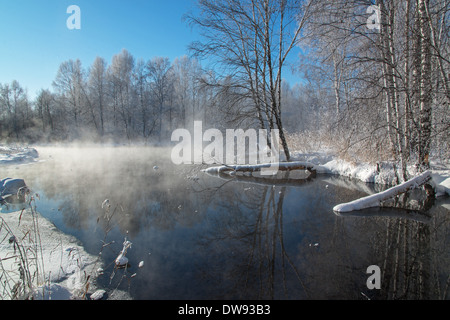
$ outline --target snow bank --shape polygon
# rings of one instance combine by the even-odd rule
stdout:
[[[349,212],[369,208],[380,206],[380,202],[388,199],[412,189],[416,188],[431,179],[431,171],[427,171],[422,174],[406,182],[391,188],[382,192],[358,199],[348,203],[340,204],[334,207],[332,210],[339,213],[344,212]]]
[[[386,164],[379,165],[379,166],[371,164],[365,163],[358,163],[354,164],[344,160],[336,158],[324,164],[318,166],[318,173],[325,173],[343,176],[359,180],[366,183],[373,183],[387,185],[393,184],[395,180],[395,176],[394,171],[392,167]]]
[[[0,273],[3,277],[0,295],[2,299],[11,299],[11,292],[7,292],[8,288],[12,288],[20,279],[20,274],[18,270],[18,262],[20,262],[17,247],[22,246],[27,252],[26,256],[29,261],[27,265],[31,275],[37,275],[33,280],[33,287],[36,291],[32,293],[36,299],[49,299],[62,300],[81,297],[86,290],[87,275],[92,280],[95,276],[96,265],[98,258],[87,253],[82,246],[78,244],[75,238],[61,232],[48,220],[37,213],[32,213],[30,209],[4,214],[0,212],[0,239],[4,239],[0,244]],[[92,284],[89,289],[93,289]]]
[[[210,174],[228,173],[232,174],[237,171],[246,172],[254,172],[271,167],[274,169],[286,170],[290,167],[293,170],[303,167],[311,171],[315,171],[320,174],[332,174],[359,180],[365,183],[371,183],[383,185],[395,185],[396,181],[396,176],[394,166],[388,162],[382,162],[378,164],[362,163],[364,162],[354,163],[340,159],[336,156],[327,152],[300,153],[294,151],[292,154],[292,161],[267,164],[249,165],[226,165],[210,167],[201,171]],[[431,170],[432,174],[432,179],[431,183],[436,190],[437,196],[450,195],[450,170],[439,168],[437,166]],[[415,169],[411,168],[409,174],[414,175]]]
[[[305,154],[293,152],[295,160],[299,160],[308,161],[316,165],[315,168],[318,173],[337,175],[359,180],[366,183],[373,183],[383,185],[394,185],[396,181],[396,177],[394,168],[392,164],[387,162],[382,162],[378,164],[361,163],[352,163],[341,159],[328,153],[320,152]],[[432,163],[431,176],[431,183],[436,191],[436,196],[450,195],[450,171],[445,166]],[[415,169],[410,167],[409,171],[410,175],[415,175]]]
[[[26,163],[35,162],[39,157],[37,150],[33,148],[24,147],[20,147],[0,146],[0,165],[7,164],[22,164]]]
[[[450,195],[450,170],[439,170],[441,171],[432,170],[432,184],[436,191],[436,195],[437,197],[445,195]]]

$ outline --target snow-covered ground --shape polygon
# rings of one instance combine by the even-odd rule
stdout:
[[[352,163],[341,159],[327,152],[319,153],[298,153],[294,152],[292,158],[298,161],[308,161],[315,165],[318,173],[322,173],[338,175],[359,180],[363,182],[385,185],[391,185],[395,184],[396,179],[393,166],[389,163],[371,164],[362,162],[358,163]],[[431,161],[431,166],[430,170],[432,179],[431,183],[436,190],[436,196],[450,195],[450,168],[445,165]],[[417,175],[414,168],[409,168],[409,173],[412,177]]]
[[[83,247],[75,237],[63,233],[50,221],[34,210],[27,203],[5,204],[0,206],[0,300],[23,298],[62,300],[89,298],[95,300],[104,298],[105,290],[97,290],[95,284],[97,276],[101,273],[102,267],[101,259],[86,252]],[[36,149],[25,147],[10,147],[0,146],[0,182],[8,177],[1,177],[1,167],[6,165],[29,164],[39,161],[39,154]],[[20,294],[26,291],[26,296],[13,296],[18,283],[25,283],[20,279],[25,274],[30,275],[29,287],[24,291],[19,289]],[[108,300],[126,300],[130,299],[128,294],[119,290],[115,290],[108,295]],[[25,273],[21,264],[26,266]]]
[[[63,300],[77,298],[81,298],[85,292],[92,293],[95,288],[92,282],[96,277],[97,269],[101,267],[98,257],[88,254],[75,238],[61,232],[48,220],[30,209],[0,214],[0,235],[3,240],[0,244],[0,272],[2,276],[2,287],[0,287],[0,299],[10,299],[15,284],[20,282],[21,273],[19,269],[19,262],[27,259],[27,270],[32,278],[29,282],[33,289],[27,289],[27,293],[38,299],[46,299]],[[85,286],[89,283],[89,287]]]
[[[35,148],[23,147],[0,146],[0,165],[11,164],[22,164],[26,163],[35,162],[39,158],[39,154]]]

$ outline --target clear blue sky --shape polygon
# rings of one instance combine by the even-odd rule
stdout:
[[[187,53],[187,46],[196,36],[182,19],[183,14],[194,8],[194,0],[46,0],[0,0],[0,83],[4,84],[16,80],[24,87],[28,89],[29,97],[34,98],[35,92],[42,88],[50,88],[61,62],[71,59],[80,59],[84,67],[90,66],[97,56],[104,57],[109,64],[113,55],[125,48],[137,59],[142,58],[146,60],[156,56],[168,57],[172,60]],[[66,21],[72,15],[67,13],[67,8],[73,4],[79,6],[81,11],[81,30],[69,30],[66,25]]]
[[[4,84],[16,80],[27,89],[30,98],[34,100],[37,90],[51,88],[60,64],[70,59],[80,59],[85,68],[89,67],[97,56],[104,57],[109,64],[113,56],[125,48],[137,59],[142,58],[146,60],[156,56],[168,57],[172,61],[177,57],[188,54],[187,45],[198,37],[182,19],[183,15],[195,8],[196,0],[0,0],[0,83]],[[67,8],[71,5],[78,5],[81,11],[81,30],[68,30],[66,23],[71,14],[67,13]]]

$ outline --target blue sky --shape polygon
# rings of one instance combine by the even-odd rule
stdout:
[[[105,58],[109,63],[113,55],[125,48],[137,59],[142,58],[146,60],[156,56],[168,57],[172,60],[187,53],[187,46],[196,36],[182,19],[183,15],[194,7],[194,0],[112,0],[40,0],[0,0],[0,83],[8,83],[15,80],[28,89],[30,98],[35,97],[35,92],[42,88],[51,88],[51,84],[62,61],[80,58],[84,67],[89,67],[98,55]],[[73,4],[79,6],[81,13],[81,30],[68,30],[66,22],[71,15],[67,13],[67,8]]]
[[[0,83],[4,84],[16,80],[28,90],[29,97],[33,100],[38,89],[50,89],[60,64],[70,59],[80,59],[85,68],[89,67],[98,55],[102,57],[109,63],[113,56],[125,48],[137,59],[142,58],[146,60],[156,56],[168,57],[172,61],[177,57],[188,54],[187,45],[198,37],[182,19],[183,15],[191,10],[195,10],[195,0],[35,0],[0,0]],[[71,14],[67,13],[67,8],[71,5],[77,5],[81,11],[81,30],[68,30],[66,23]]]

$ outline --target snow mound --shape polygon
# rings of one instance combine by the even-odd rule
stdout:
[[[19,164],[24,164],[34,162],[39,158],[39,154],[37,150],[33,148],[25,147],[16,147],[0,146],[0,165]]]
[[[372,183],[384,185],[393,185],[396,179],[394,170],[391,164],[382,163],[377,165],[376,164],[362,163],[351,163],[342,159],[334,158],[334,159],[318,166],[317,173],[324,173],[343,176],[353,179],[357,179],[366,183]]]
[[[450,195],[450,170],[442,171],[434,171],[433,169],[432,174],[432,184],[436,191],[436,196],[440,197],[438,196]]]
[[[376,166],[365,164],[354,165],[350,163],[343,160],[338,159],[334,159],[322,165],[319,168],[320,173],[327,173],[339,175],[358,179],[364,182],[375,182],[375,179],[378,174],[376,170]]]

